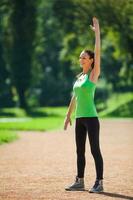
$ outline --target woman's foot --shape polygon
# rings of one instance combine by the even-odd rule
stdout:
[[[84,179],[82,178],[80,178],[76,177],[76,179],[74,183],[66,188],[65,189],[65,190],[70,191],[84,191],[85,189],[84,183]]]
[[[104,191],[103,186],[103,181],[101,180],[96,180],[94,186],[88,191],[91,193],[99,193]]]

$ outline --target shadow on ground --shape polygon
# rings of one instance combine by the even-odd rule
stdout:
[[[133,200],[133,197],[119,194],[115,193],[103,192],[101,193],[100,194],[100,195],[104,195],[105,196],[119,198],[129,200]]]

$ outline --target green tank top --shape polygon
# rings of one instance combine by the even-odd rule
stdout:
[[[78,78],[73,87],[74,94],[76,98],[76,114],[75,112],[76,118],[87,117],[96,117],[98,116],[95,105],[94,101],[94,97],[96,86],[96,84],[90,81],[87,74],[85,74],[83,78],[83,79]]]

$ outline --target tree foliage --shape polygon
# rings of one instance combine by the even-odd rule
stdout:
[[[100,87],[97,93],[98,96],[102,95],[107,97],[107,90],[111,88],[112,91],[125,91],[133,89],[133,52],[132,48],[133,38],[133,0],[118,0],[81,0],[66,0],[55,0],[47,1],[39,0],[35,1],[31,0],[28,1],[24,0],[1,0],[0,5],[0,15],[1,19],[0,24],[0,85],[1,93],[0,100],[1,106],[14,105],[14,101],[17,101],[18,105],[25,108],[29,105],[43,106],[46,105],[66,105],[70,99],[73,80],[74,82],[75,75],[81,71],[78,61],[79,54],[84,48],[94,49],[94,34],[89,28],[89,26],[92,22],[92,17],[95,16],[99,18],[101,29],[102,48],[101,53],[101,66],[102,70],[101,79],[102,90]]]
[[[93,37],[89,31],[89,25],[93,16],[97,16],[100,22],[101,27],[101,31],[102,43],[104,47],[103,50],[102,63],[103,75],[107,82],[112,84],[113,90],[119,90],[123,88],[122,82],[126,82],[124,84],[126,88],[130,87],[132,85],[133,79],[132,61],[133,57],[132,52],[132,44],[133,38],[132,34],[128,34],[133,31],[133,22],[132,18],[133,6],[133,1],[129,0],[130,1],[120,0],[121,1],[109,0],[110,1],[102,0],[97,1],[95,0],[83,0],[82,3],[78,0],[72,1],[74,0],[64,1],[55,0],[53,6],[55,14],[63,27],[65,28],[66,34],[65,38],[73,32],[76,36],[77,41],[74,48],[72,45],[73,57],[69,57],[71,64],[75,56],[75,52],[80,53],[77,51],[79,44],[82,48],[83,43],[85,48],[87,46],[91,48],[94,41]],[[124,68],[128,75],[128,79],[125,79],[126,74],[121,76],[123,69]],[[67,55],[69,52],[69,48],[71,48],[70,44],[68,50],[66,53]],[[65,46],[65,51],[67,48]],[[88,35],[88,37],[85,36]]]

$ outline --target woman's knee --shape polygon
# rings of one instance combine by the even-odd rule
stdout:
[[[92,153],[93,157],[97,157],[96,158],[102,155],[101,154],[100,148],[91,148],[91,155]]]
[[[83,149],[77,149],[77,156],[82,158],[85,157],[85,150]]]

